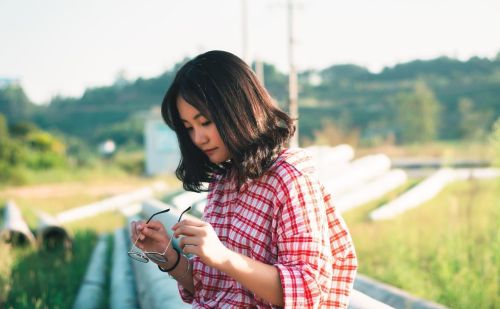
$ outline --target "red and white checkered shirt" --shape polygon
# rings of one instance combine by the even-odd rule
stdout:
[[[283,289],[285,308],[347,308],[349,298],[357,267],[357,261],[352,240],[345,224],[332,203],[330,196],[318,181],[311,158],[306,151],[299,149],[286,149],[280,155],[272,167],[261,178],[245,183],[238,193],[234,182],[219,178],[210,184],[208,198],[204,213],[203,220],[211,224],[223,244],[231,250],[278,268]],[[194,296],[179,285],[179,289],[184,302],[192,303],[194,308],[224,308],[247,307],[270,308],[271,304],[260,298],[229,276],[204,264],[198,257],[193,257],[193,275],[195,291]]]

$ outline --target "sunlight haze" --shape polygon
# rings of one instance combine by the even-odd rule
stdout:
[[[243,57],[242,22],[242,1],[232,0],[141,1],[93,0],[81,2],[57,0],[45,1],[21,0],[1,0],[0,5],[0,78],[19,80],[31,100],[38,104],[48,102],[55,95],[80,96],[87,87],[110,85],[121,72],[130,81],[140,77],[148,78],[159,75],[183,59],[211,49],[224,49]],[[372,1],[363,0],[351,1],[312,0],[308,1],[296,1],[295,19],[296,41],[295,60],[299,71],[307,69],[322,69],[334,64],[351,63],[367,67],[374,72],[401,62],[447,56],[465,60],[473,56],[493,58],[500,50],[500,42],[498,38],[500,1],[484,0],[444,0],[428,1],[394,0]],[[251,62],[257,58],[275,65],[285,73],[288,65],[287,34],[287,2],[283,0],[247,0],[248,57]]]

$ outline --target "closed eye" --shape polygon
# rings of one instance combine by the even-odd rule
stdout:
[[[213,121],[208,120],[207,121],[202,123],[203,126],[207,126],[213,123],[211,122]]]

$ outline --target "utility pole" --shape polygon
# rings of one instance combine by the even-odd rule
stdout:
[[[298,108],[298,95],[297,74],[295,65],[294,52],[295,47],[294,26],[294,0],[288,0],[288,45],[289,67],[289,91],[288,104],[289,114],[292,119],[295,123],[296,129],[295,133],[290,141],[290,147],[299,147],[299,131]]]

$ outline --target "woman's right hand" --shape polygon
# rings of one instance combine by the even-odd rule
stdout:
[[[144,251],[164,253],[165,249],[170,242],[170,238],[167,233],[163,224],[159,221],[153,220],[146,224],[145,221],[131,221],[131,233],[132,231],[131,239],[133,244],[137,241],[136,246],[140,249]],[[175,257],[176,254],[171,245],[170,245],[165,255],[169,260],[169,257]]]

